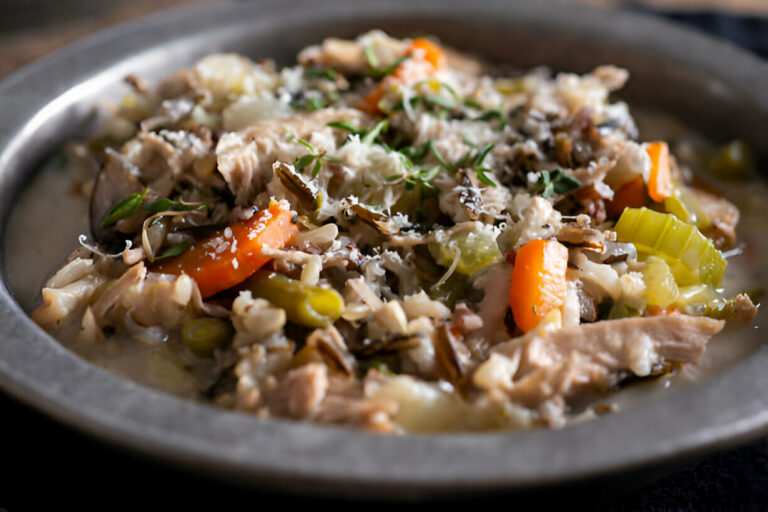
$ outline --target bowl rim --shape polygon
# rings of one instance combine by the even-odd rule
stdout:
[[[6,281],[5,254],[0,255],[4,283],[0,290],[0,321],[5,326],[0,348],[0,389],[69,426],[124,449],[260,487],[267,485],[319,493],[353,496],[403,497],[515,488],[560,483],[637,468],[727,447],[768,432],[768,371],[768,351],[762,349],[697,386],[595,421],[562,429],[504,433],[385,436],[352,430],[276,420],[267,421],[178,399],[119,378],[78,358],[37,327],[15,301]],[[0,109],[6,117],[0,128],[0,212],[3,241],[13,197],[25,180],[23,171],[35,162],[21,151],[50,116],[83,97],[89,84],[111,69],[135,65],[141,53],[180,41],[191,30],[219,30],[243,17],[258,15],[263,22],[279,19],[289,8],[294,16],[336,16],[353,19],[360,0],[338,0],[320,4],[305,0],[269,1],[253,3],[221,3],[172,9],[96,33],[26,66],[0,81]],[[648,51],[660,51],[716,76],[728,77],[764,111],[768,113],[768,63],[734,46],[645,15],[558,2],[558,20],[573,20],[590,29],[603,27],[600,37],[647,43]],[[441,15],[458,17],[476,14],[492,17],[526,16],[536,20],[551,16],[552,2],[490,0],[473,6],[459,0],[394,0],[385,4],[365,2],[367,16],[387,16],[394,12],[432,12],[439,7]],[[41,374],[57,377],[42,382],[36,377]],[[648,42],[649,34],[665,34]],[[605,28],[608,17],[614,26]]]

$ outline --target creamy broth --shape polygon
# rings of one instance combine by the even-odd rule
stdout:
[[[5,243],[6,274],[9,287],[22,308],[29,313],[39,305],[41,287],[62,264],[67,255],[78,247],[78,236],[89,233],[88,212],[88,200],[82,196],[71,193],[72,177],[62,165],[60,159],[56,158],[48,162],[32,179],[21,196],[10,218]],[[201,360],[180,360],[179,354],[184,353],[173,348],[180,340],[173,338],[164,343],[150,346],[128,337],[111,337],[98,344],[79,342],[76,337],[78,324],[63,325],[57,333],[59,341],[88,361],[120,376],[131,379],[145,385],[193,399],[207,382],[205,376],[211,363]]]

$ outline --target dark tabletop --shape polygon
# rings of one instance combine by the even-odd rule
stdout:
[[[267,490],[251,491],[206,478],[183,469],[166,467],[155,461],[143,460],[60,425],[0,392],[0,460],[6,471],[0,482],[0,510],[154,510],[171,506],[173,510],[228,509],[235,505],[264,510],[299,505],[318,505],[317,500],[294,495],[276,494]],[[635,475],[617,485],[573,485],[561,492],[557,489],[531,495],[491,496],[481,500],[488,504],[519,508],[545,508],[550,504],[586,505],[595,510],[768,510],[768,437],[736,449],[708,456],[697,461],[682,461],[680,468]],[[155,9],[189,2],[178,0],[80,2],[70,0],[70,13],[61,7],[62,2],[36,0],[28,3],[0,0],[0,77],[33,58],[114,22],[149,13]],[[634,7],[666,17],[728,39],[764,57],[768,57],[768,19],[764,17],[693,11],[651,11],[643,7]],[[40,18],[28,9],[31,2],[45,7],[51,16]],[[38,36],[43,33],[54,34],[46,39]]]

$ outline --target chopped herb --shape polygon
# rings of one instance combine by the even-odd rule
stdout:
[[[374,143],[381,133],[386,132],[388,128],[388,122],[385,120],[380,120],[374,127],[369,130],[363,130],[356,128],[347,121],[340,121],[327,123],[327,126],[347,131],[352,135],[357,135],[361,137],[361,142],[366,145],[370,145]]]
[[[312,78],[324,78],[332,81],[336,79],[336,74],[334,70],[329,68],[310,68],[305,71],[305,76]]]
[[[464,105],[477,110],[482,110],[482,105],[473,99],[469,98],[465,98],[463,101]]]
[[[311,176],[313,179],[317,177],[322,167],[324,161],[329,162],[339,162],[339,159],[328,156],[323,153],[318,154],[315,148],[308,141],[298,138],[294,138],[295,141],[309,149],[311,153],[301,156],[296,157],[294,160],[294,168],[303,174],[305,169],[314,162],[312,169]]]
[[[360,141],[365,145],[372,145],[382,132],[386,132],[388,128],[388,123],[385,119],[377,123],[372,129],[366,132]]]
[[[336,121],[327,123],[327,126],[347,131],[354,135],[362,135],[364,132],[364,130],[360,130],[356,128],[347,121]]]
[[[561,169],[557,168],[552,171],[543,170],[539,172],[539,176],[534,186],[534,189],[541,192],[541,196],[548,199],[553,193],[562,194],[566,194],[581,187],[581,182],[577,179],[571,176],[564,174]]]
[[[385,76],[389,75],[395,72],[401,63],[410,58],[410,54],[400,58],[395,61],[391,65],[384,68],[373,67],[369,70],[364,73],[364,76],[375,78],[381,78]]]
[[[453,97],[457,103],[461,103],[462,102],[461,98],[458,94],[453,87],[444,82],[438,82],[440,86],[448,91]]]
[[[473,150],[469,149],[452,165],[454,171],[465,166],[469,160],[471,155],[472,151]]]
[[[412,146],[408,146],[401,149],[399,151],[413,162],[416,163],[420,163],[426,155],[431,149],[433,142],[431,138],[419,149],[413,148]]]
[[[430,150],[442,167],[443,166],[446,170],[452,171],[455,170],[453,166],[447,162],[439,151],[434,145],[431,140],[428,142]]]
[[[181,242],[170,247],[158,256],[153,259],[156,261],[162,259],[174,257],[179,255],[187,249],[189,245],[187,242]]]
[[[319,110],[325,107],[325,102],[323,99],[316,97],[305,97],[305,98],[293,101],[290,104],[292,107],[309,111],[314,111]]]
[[[313,179],[317,177],[322,167],[321,158],[316,158],[314,166],[311,175]]]
[[[496,183],[491,180],[486,174],[489,173],[494,173],[491,169],[483,167],[479,167],[476,171],[478,179],[485,184],[496,188]]]
[[[315,153],[315,148],[307,141],[303,139],[299,138],[295,138],[295,141],[304,146],[314,153]]]
[[[501,120],[503,119],[503,115],[501,111],[497,109],[493,109],[488,111],[487,111],[482,114],[474,119],[476,121],[488,121],[493,119],[497,119]]]
[[[103,228],[108,227],[123,219],[130,217],[135,214],[141,205],[144,198],[148,192],[148,188],[143,191],[144,192],[132,194],[118,204],[105,216],[100,225]]]
[[[207,204],[186,204],[182,202],[172,200],[167,198],[163,198],[156,201],[151,202],[144,205],[143,209],[155,214],[165,211],[181,211],[202,210],[208,208]]]
[[[494,148],[494,144],[489,143],[484,146],[478,150],[474,157],[473,156],[472,163],[473,167],[481,166],[485,158],[490,151]]]
[[[316,159],[317,155],[315,154],[308,154],[300,157],[296,157],[295,162],[294,160],[294,165],[297,170],[301,172]]]
[[[571,176],[563,174],[554,183],[554,189],[555,193],[560,194],[566,194],[581,187],[581,182],[577,179]]]

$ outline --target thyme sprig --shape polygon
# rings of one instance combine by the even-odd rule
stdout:
[[[559,167],[551,171],[543,170],[538,173],[538,177],[533,187],[536,192],[540,192],[543,198],[549,198],[553,193],[560,194],[567,194],[581,187],[581,182],[575,177],[565,174]]]
[[[375,126],[370,129],[359,129],[355,127],[348,121],[337,121],[327,123],[327,126],[349,132],[352,135],[356,135],[360,137],[362,143],[366,145],[371,145],[378,141],[382,133],[386,133],[388,129],[388,121],[384,120],[380,120]]]
[[[304,174],[305,169],[312,165],[311,177],[314,179],[318,176],[324,162],[339,162],[339,160],[325,154],[325,152],[318,152],[310,143],[303,139],[297,137],[293,140],[309,149],[310,153],[305,155],[296,157],[294,161],[294,166],[298,172]]]
[[[336,73],[333,69],[329,68],[310,68],[305,70],[305,76],[309,78],[322,78],[327,79],[332,81],[336,79]]]

